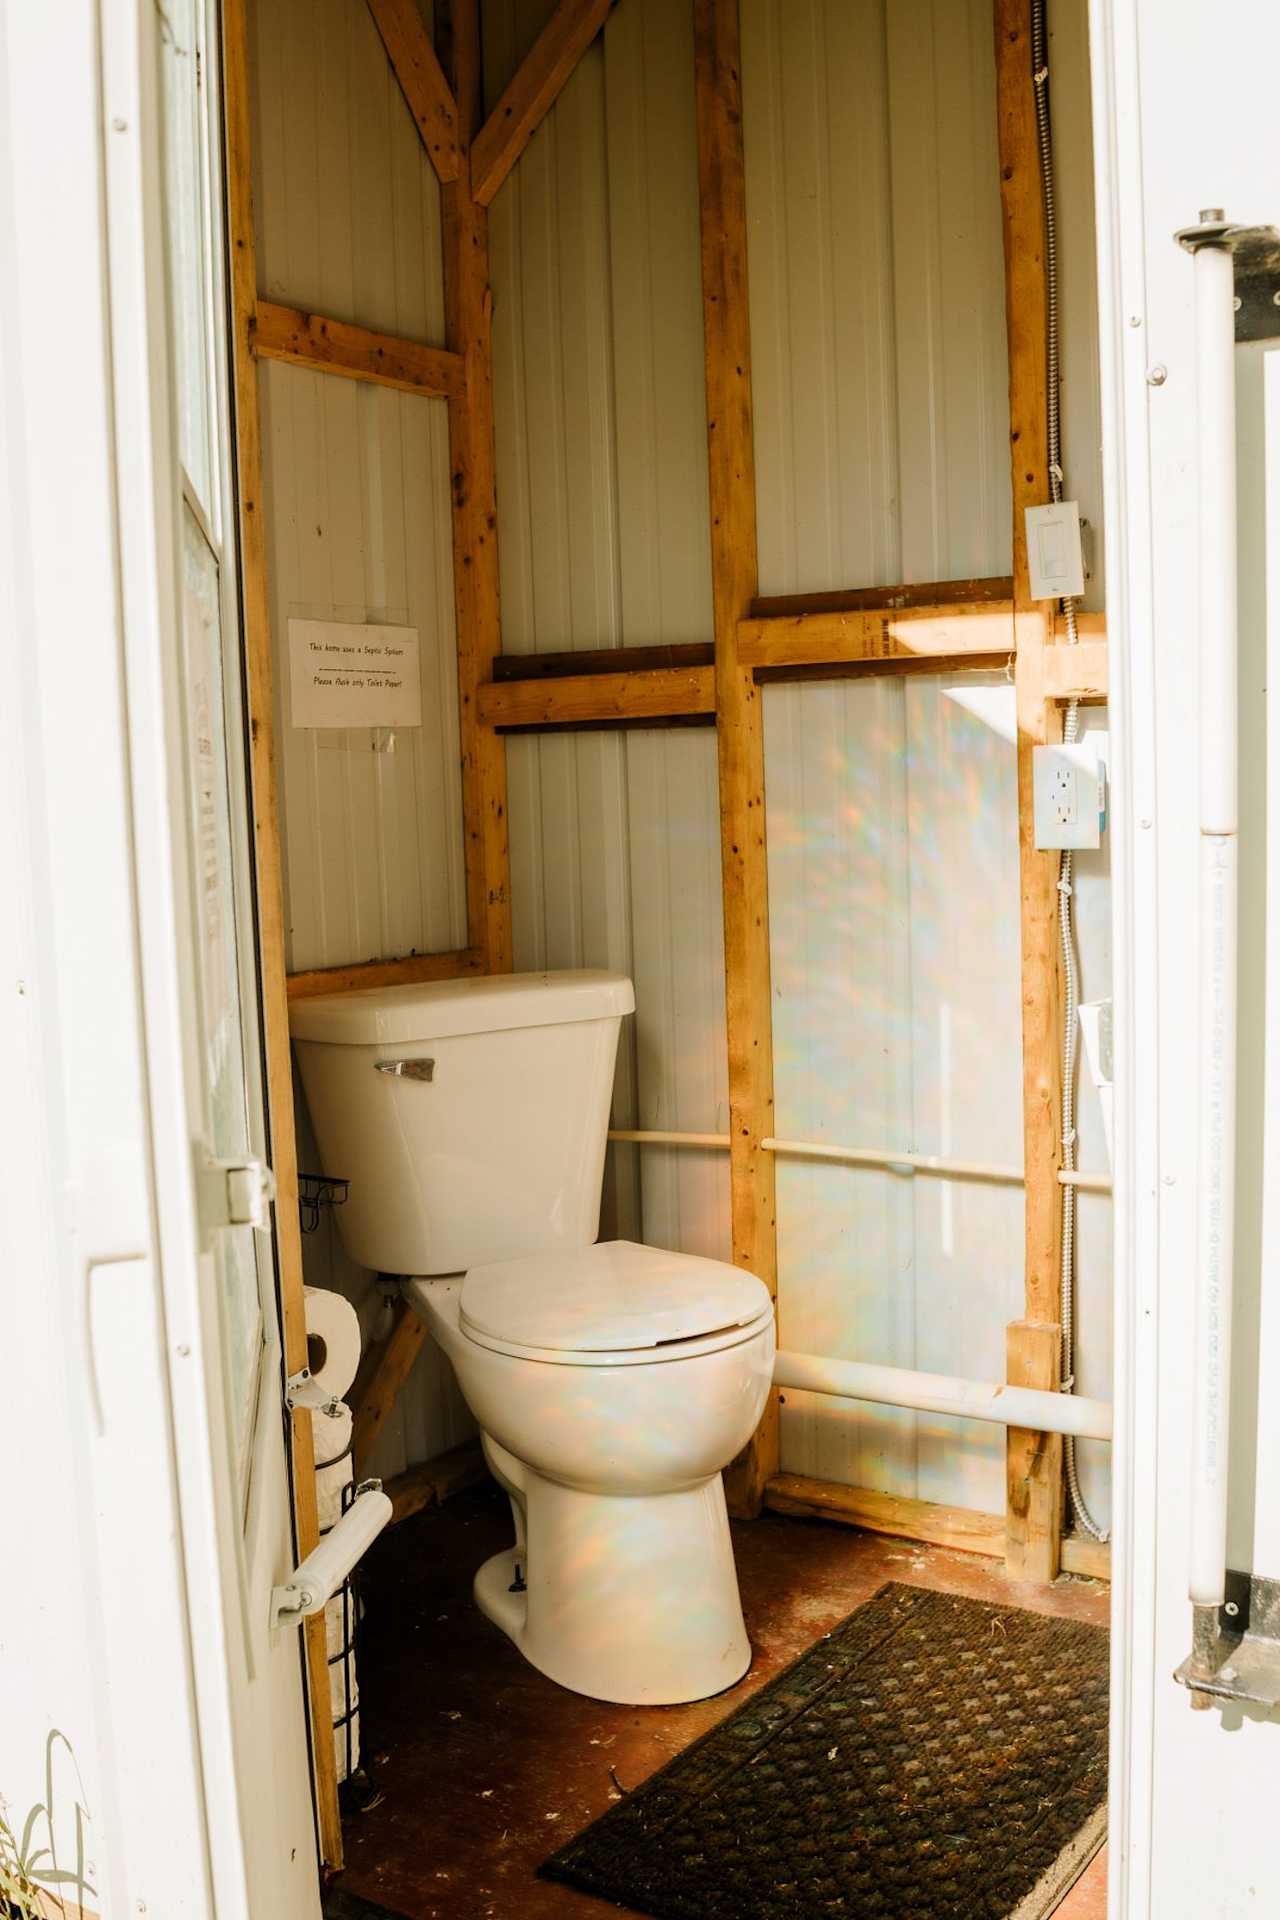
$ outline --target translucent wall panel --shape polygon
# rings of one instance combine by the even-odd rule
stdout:
[[[783,1138],[935,1154],[1014,1168],[1022,1165],[1016,808],[1013,691],[1002,676],[888,678],[770,688],[765,697],[777,1132]],[[993,1379],[1004,1378],[1005,1324],[1023,1313],[1023,1194],[1020,1186],[781,1159],[778,1167],[780,1339],[794,1349]],[[1004,1430],[787,1394],[782,1451],[787,1471],[998,1512],[1004,1507]],[[1081,1386],[1106,1395],[1110,1349],[1108,1202],[1100,1199],[1082,1213]],[[1109,991],[1104,892],[1093,856],[1082,862],[1081,918],[1087,992]],[[1106,1168],[1092,1087],[1081,1100],[1082,1163]]]

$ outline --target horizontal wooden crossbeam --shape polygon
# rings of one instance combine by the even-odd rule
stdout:
[[[647,721],[714,717],[716,708],[714,668],[708,665],[689,668],[664,668],[626,672],[604,672],[544,679],[495,682],[480,687],[479,716],[482,722],[501,730],[566,726],[615,726]]]
[[[484,956],[480,949],[465,949],[458,951],[413,955],[391,960],[378,960],[299,972],[288,976],[287,989],[289,1001],[327,994],[367,990],[389,986],[415,984],[461,977],[486,971]]]
[[[1006,1525],[1004,1516],[834,1483],[794,1474],[778,1474],[767,1483],[763,1502],[768,1509],[795,1517],[822,1518],[877,1533],[1003,1560],[1006,1554]],[[1110,1579],[1110,1547],[1072,1533],[1062,1538],[1061,1571],[1099,1579]]]
[[[587,649],[551,652],[498,655],[493,662],[493,678],[495,683],[677,668],[690,668],[714,665],[714,646],[710,641],[635,647]]]
[[[484,207],[490,203],[578,64],[579,60],[603,26],[614,0],[561,0],[474,141],[471,150],[471,183],[473,199]]]
[[[1011,601],[980,601],[968,603],[939,603],[902,608],[880,606],[866,609],[748,617],[738,625],[738,652],[741,662],[756,669],[924,659],[938,666],[976,654],[1010,656],[1014,642]]]
[[[833,590],[782,596],[756,596],[748,609],[754,618],[781,618],[814,613],[897,611],[938,606],[979,605],[1008,602],[1012,596],[1012,579],[1007,576]]]
[[[430,1507],[438,1506],[455,1494],[482,1483],[490,1477],[479,1440],[472,1440],[427,1461],[410,1467],[384,1482],[383,1490],[392,1501],[391,1523],[394,1524]]]
[[[443,397],[462,397],[465,384],[464,361],[458,354],[282,304],[259,300],[251,324],[250,343],[257,356],[414,393]]]
[[[415,0],[368,0],[369,8],[431,164],[443,185],[458,179],[462,169],[463,157],[457,102],[434,51]]]

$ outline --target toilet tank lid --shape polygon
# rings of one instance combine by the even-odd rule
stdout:
[[[753,1322],[770,1307],[770,1297],[762,1281],[746,1271],[716,1260],[643,1246],[623,1240],[517,1258],[471,1269],[465,1276],[459,1303],[463,1330],[522,1347],[585,1353],[634,1350],[700,1337]]]
[[[583,969],[550,972],[480,976],[323,995],[292,1001],[289,1011],[292,1038],[338,1044],[368,1045],[397,1044],[526,1027],[615,1018],[634,1011],[634,990],[627,976],[603,970]]]

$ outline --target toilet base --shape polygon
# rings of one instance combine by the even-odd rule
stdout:
[[[474,1594],[480,1609],[542,1673],[571,1690],[609,1702],[641,1705],[676,1705],[718,1694],[741,1678],[750,1665],[750,1648],[743,1621],[721,1476],[677,1491],[624,1497],[589,1493],[552,1482],[527,1467],[486,1436],[483,1447],[491,1468],[511,1498],[517,1543],[485,1563],[475,1577]]]

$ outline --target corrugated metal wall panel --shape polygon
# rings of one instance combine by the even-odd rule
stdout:
[[[709,638],[711,625],[691,11],[681,0],[617,8],[490,210],[503,649],[514,653]],[[633,974],[639,1009],[621,1048],[615,1123],[705,1131],[727,1128],[715,737],[705,730],[511,739],[508,751],[514,937],[517,966],[612,965]],[[603,1229],[708,1253],[729,1247],[725,1156],[654,1148],[612,1150]],[[548,11],[544,3],[486,7],[486,76],[491,105]]]
[[[984,0],[743,0],[743,71],[761,592],[786,593],[1005,573],[1011,565],[1007,382],[991,8]],[[1070,488],[1100,538],[1101,512],[1086,16],[1081,0],[1061,0],[1052,10],[1054,113],[1064,304],[1064,404]],[[1101,581],[1094,580],[1089,604],[1101,604]]]
[[[997,573],[1009,564],[1008,412],[990,6],[986,0],[745,0],[743,54],[761,591],[777,593]]]
[[[445,344],[439,186],[366,6],[342,0],[265,0],[250,12],[254,77],[254,190],[260,292],[263,296],[436,345]]]
[[[265,503],[276,682],[275,711],[289,965],[297,969],[466,945],[447,428],[445,403],[268,362],[261,371]],[[444,341],[439,189],[366,7],[343,0],[260,0],[255,7],[255,188],[260,288],[262,295],[424,341]],[[312,731],[289,726],[288,623],[290,616],[414,626],[420,635],[424,724],[397,733],[393,750],[372,730]],[[378,1451],[375,1469],[387,1475],[443,1449],[474,1429],[442,1358],[430,1347],[402,1395]],[[303,1244],[308,1283],[336,1287],[357,1303],[367,1338],[378,1331],[383,1310],[373,1276],[345,1261],[328,1214]],[[302,1165],[318,1167],[299,1089]]]
[[[997,1165],[1022,1164],[1014,694],[1001,675],[775,686],[765,696],[777,1121],[779,1136],[954,1156]],[[780,1339],[791,1348],[997,1380],[1004,1375],[1005,1324],[1023,1313],[1023,1195],[1020,1187],[782,1160],[778,1170]],[[782,1424],[785,1470],[996,1512],[1005,1504],[1002,1430],[789,1394]],[[1084,1392],[1110,1392],[1110,1202],[1091,1195],[1081,1206],[1079,1375]],[[1104,855],[1081,857],[1077,895],[1084,991],[1097,998],[1111,991]],[[1097,1096],[1086,1081],[1080,1099],[1081,1165],[1106,1171]],[[1107,1454],[1099,1448],[1087,1460],[1086,1491],[1105,1516]]]

